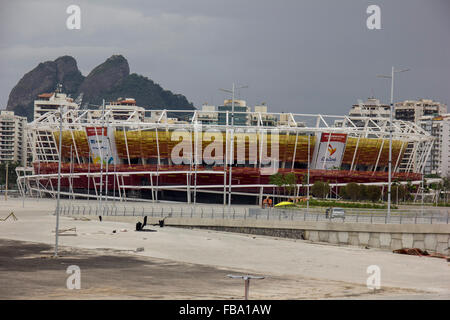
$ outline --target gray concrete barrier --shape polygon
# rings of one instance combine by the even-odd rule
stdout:
[[[309,240],[313,242],[323,242],[338,245],[346,245],[393,250],[404,248],[416,248],[448,255],[450,243],[450,225],[446,224],[381,224],[347,223],[315,221],[302,221],[251,219],[226,219],[216,218],[212,219],[169,217],[165,219],[165,225],[179,227],[204,228],[215,230],[247,233]],[[143,217],[108,216],[105,220],[137,223]],[[159,217],[148,217],[148,224],[158,224]]]

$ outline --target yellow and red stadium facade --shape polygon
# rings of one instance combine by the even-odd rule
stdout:
[[[336,116],[293,114],[270,114],[280,124],[275,127],[264,126],[262,121],[244,126],[202,124],[201,111],[186,111],[185,121],[171,122],[160,120],[153,121],[115,120],[108,111],[98,116],[98,110],[71,110],[63,114],[62,133],[60,138],[59,112],[49,113],[29,124],[28,135],[33,156],[33,166],[18,171],[20,188],[24,192],[54,196],[56,191],[59,159],[61,159],[61,189],[63,193],[77,197],[98,197],[102,195],[123,199],[132,196],[144,199],[164,199],[164,193],[185,194],[180,199],[191,202],[193,192],[223,198],[229,192],[233,195],[261,198],[274,193],[274,185],[270,184],[270,173],[294,173],[297,177],[297,194],[303,194],[305,177],[309,167],[311,185],[317,180],[341,185],[350,182],[384,184],[388,181],[389,137],[390,120],[383,118],[353,118],[345,116]],[[432,137],[412,123],[395,120],[392,125],[392,179],[402,181],[418,181],[422,179],[421,172],[431,149]],[[208,162],[208,152],[213,142],[220,142],[220,150],[216,149],[209,157],[221,154],[223,161]],[[174,154],[179,155],[180,140],[184,143],[182,164],[174,160]],[[261,114],[249,113],[249,118],[263,119]],[[267,159],[271,159],[270,165],[262,162]],[[179,132],[183,132],[184,139],[180,138]],[[171,111],[161,110],[161,115]],[[63,147],[59,150],[60,139]],[[211,139],[211,131],[216,138]],[[176,110],[178,115],[184,111]]]

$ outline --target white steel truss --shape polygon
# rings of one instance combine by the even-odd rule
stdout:
[[[226,132],[227,136],[232,138],[237,129],[252,129],[260,138],[260,149],[264,138],[264,133],[271,129],[296,137],[295,142],[294,155],[297,151],[298,135],[316,135],[322,132],[335,133],[346,133],[349,137],[358,138],[350,167],[353,171],[356,161],[355,157],[362,138],[384,139],[389,139],[389,118],[358,117],[314,114],[243,112],[235,112],[235,114],[243,114],[250,119],[257,119],[257,125],[228,125],[229,111],[223,111],[226,115],[226,124],[210,123],[202,124],[202,130],[214,129]],[[154,131],[156,136],[157,166],[161,165],[161,153],[158,136],[159,132],[168,132],[172,130],[184,129],[191,133],[198,131],[198,126],[202,121],[202,115],[211,113],[211,111],[188,110],[147,110],[145,120],[137,121],[133,114],[126,120],[116,120],[112,115],[112,109],[100,114],[98,110],[69,110],[63,114],[62,128],[63,132],[69,131],[74,148],[73,161],[79,164],[91,161],[79,156],[73,132],[83,130],[87,127],[101,127],[105,126],[123,131],[126,153],[125,163],[130,165],[131,161],[126,132],[131,131]],[[162,186],[158,184],[159,177],[172,171],[168,171],[120,172],[115,171],[82,173],[88,176],[88,181],[93,183],[95,194],[75,195],[81,197],[97,197],[102,196],[97,189],[98,179],[105,175],[109,176],[117,187],[118,199],[125,199],[126,189],[151,189],[153,199],[157,199],[158,190],[166,189],[187,191],[189,201],[194,191],[194,202],[196,192],[223,192],[209,189],[223,188],[224,202],[227,195],[231,197],[232,188],[257,187],[261,192],[257,195],[262,197],[262,188],[273,185],[258,184],[233,186],[231,182],[231,166],[225,165],[223,171],[211,171],[210,174],[223,175],[225,185],[197,185],[197,165],[191,153],[189,171],[177,171],[176,174],[186,174],[186,185]],[[420,172],[427,160],[433,139],[428,133],[414,123],[394,119],[392,124],[394,140],[402,141],[400,155],[393,161],[395,173],[400,170],[400,163],[406,162],[406,172]],[[27,125],[27,132],[32,149],[33,163],[58,162],[60,157],[54,133],[60,130],[59,110],[45,114]],[[44,192],[54,196],[57,173],[39,174],[32,168],[18,168],[18,180],[19,190],[23,193]],[[147,175],[157,180],[150,179],[151,186],[132,186],[123,184],[124,176],[135,175]],[[408,159],[399,159],[402,152],[410,144],[414,145]],[[172,113],[188,120],[168,122],[166,117]],[[71,185],[73,180],[80,176],[80,173],[63,173],[62,177],[68,177]],[[272,118],[279,125],[275,126],[264,125],[263,119]],[[229,158],[232,151],[226,142],[225,157]],[[373,171],[377,170],[382,148],[380,148]],[[150,117],[152,112],[159,114],[157,118]],[[416,150],[422,150],[417,156],[416,164]],[[210,172],[202,170],[201,174]],[[75,196],[71,187],[71,195]],[[262,149],[257,152],[262,155]]]

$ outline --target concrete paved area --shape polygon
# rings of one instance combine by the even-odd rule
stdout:
[[[68,293],[65,287],[66,270],[50,269],[59,274],[59,285],[64,286],[54,296],[54,281],[46,282],[42,276],[37,291],[30,290],[26,298],[39,298],[36,292],[47,297],[70,298],[120,298],[133,296],[140,298],[239,298],[241,285],[230,285],[229,291],[216,288],[227,287],[222,282],[227,273],[251,273],[264,275],[268,278],[252,285],[253,298],[281,299],[318,298],[404,298],[413,297],[423,299],[429,298],[450,299],[450,271],[448,262],[442,259],[400,255],[385,251],[352,247],[341,247],[309,243],[304,241],[201,230],[194,230],[164,227],[146,227],[157,232],[134,232],[134,223],[124,223],[105,221],[101,222],[95,217],[85,220],[61,217],[60,229],[77,228],[76,236],[60,236],[60,244],[64,247],[67,258],[81,260],[87,270],[93,269],[104,273],[108,279],[116,279],[117,287],[126,288],[125,292],[115,290],[101,291],[102,286],[90,278],[86,283],[91,292]],[[13,210],[19,221],[8,220],[0,223],[0,239],[32,242],[43,246],[31,251],[27,255],[50,256],[53,248],[55,220],[53,214],[56,203],[50,200],[27,200],[23,209],[21,199],[0,201],[0,219],[5,217]],[[172,273],[160,272],[158,277],[160,284],[153,286],[146,286],[143,293],[136,288],[140,280],[151,276],[154,271],[138,276],[139,264],[173,264],[180,267]],[[15,263],[19,263],[20,259],[2,260],[0,271],[0,288],[8,286],[7,292],[0,292],[2,298],[16,298],[22,294],[20,290],[13,295]],[[369,265],[378,265],[381,270],[381,285],[383,290],[378,294],[371,294],[365,286],[368,275],[365,271]],[[119,269],[104,267],[95,269],[94,256],[110,257],[120,253]],[[19,243],[6,245],[2,240],[0,245],[2,250],[9,246],[0,256],[13,257],[14,248],[21,250],[30,244]],[[176,272],[182,273],[187,269],[200,271],[206,268],[210,274],[200,286],[193,279],[202,278],[203,272],[186,273],[186,277],[173,277]],[[30,277],[39,276],[44,270],[34,268],[33,258],[28,264],[30,268],[22,272]],[[140,252],[134,252],[141,247],[145,250]],[[46,276],[54,279],[51,272]]]

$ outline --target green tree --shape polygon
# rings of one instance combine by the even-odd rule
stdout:
[[[306,174],[302,176],[302,187],[303,187],[305,191],[305,195],[307,194],[307,190],[306,190],[308,183],[308,174]]]
[[[362,184],[360,184],[358,185],[359,189],[359,195],[358,200],[368,200],[369,198],[367,188],[367,186]]]
[[[277,192],[278,196],[280,192],[280,188],[283,186],[284,182],[283,176],[281,173],[277,172],[269,177],[269,183],[277,186]]]
[[[297,175],[296,177],[295,173],[292,172],[283,176],[283,182],[285,186],[289,196],[293,195],[295,193],[295,189],[297,182]]]
[[[369,185],[371,186],[367,186],[367,198],[374,203],[378,201],[380,201],[379,200],[381,196],[381,189],[379,188],[381,187]]]
[[[345,188],[345,191],[348,196],[352,201],[356,201],[360,199],[360,188],[358,184],[353,182],[349,183],[348,183]]]
[[[321,198],[325,198],[328,193],[330,188],[328,183],[325,183],[321,181],[316,181],[313,185],[311,189],[312,194],[316,197]]]
[[[347,187],[343,186],[339,189],[339,196],[343,199],[349,199],[349,196],[347,195],[346,188]]]

